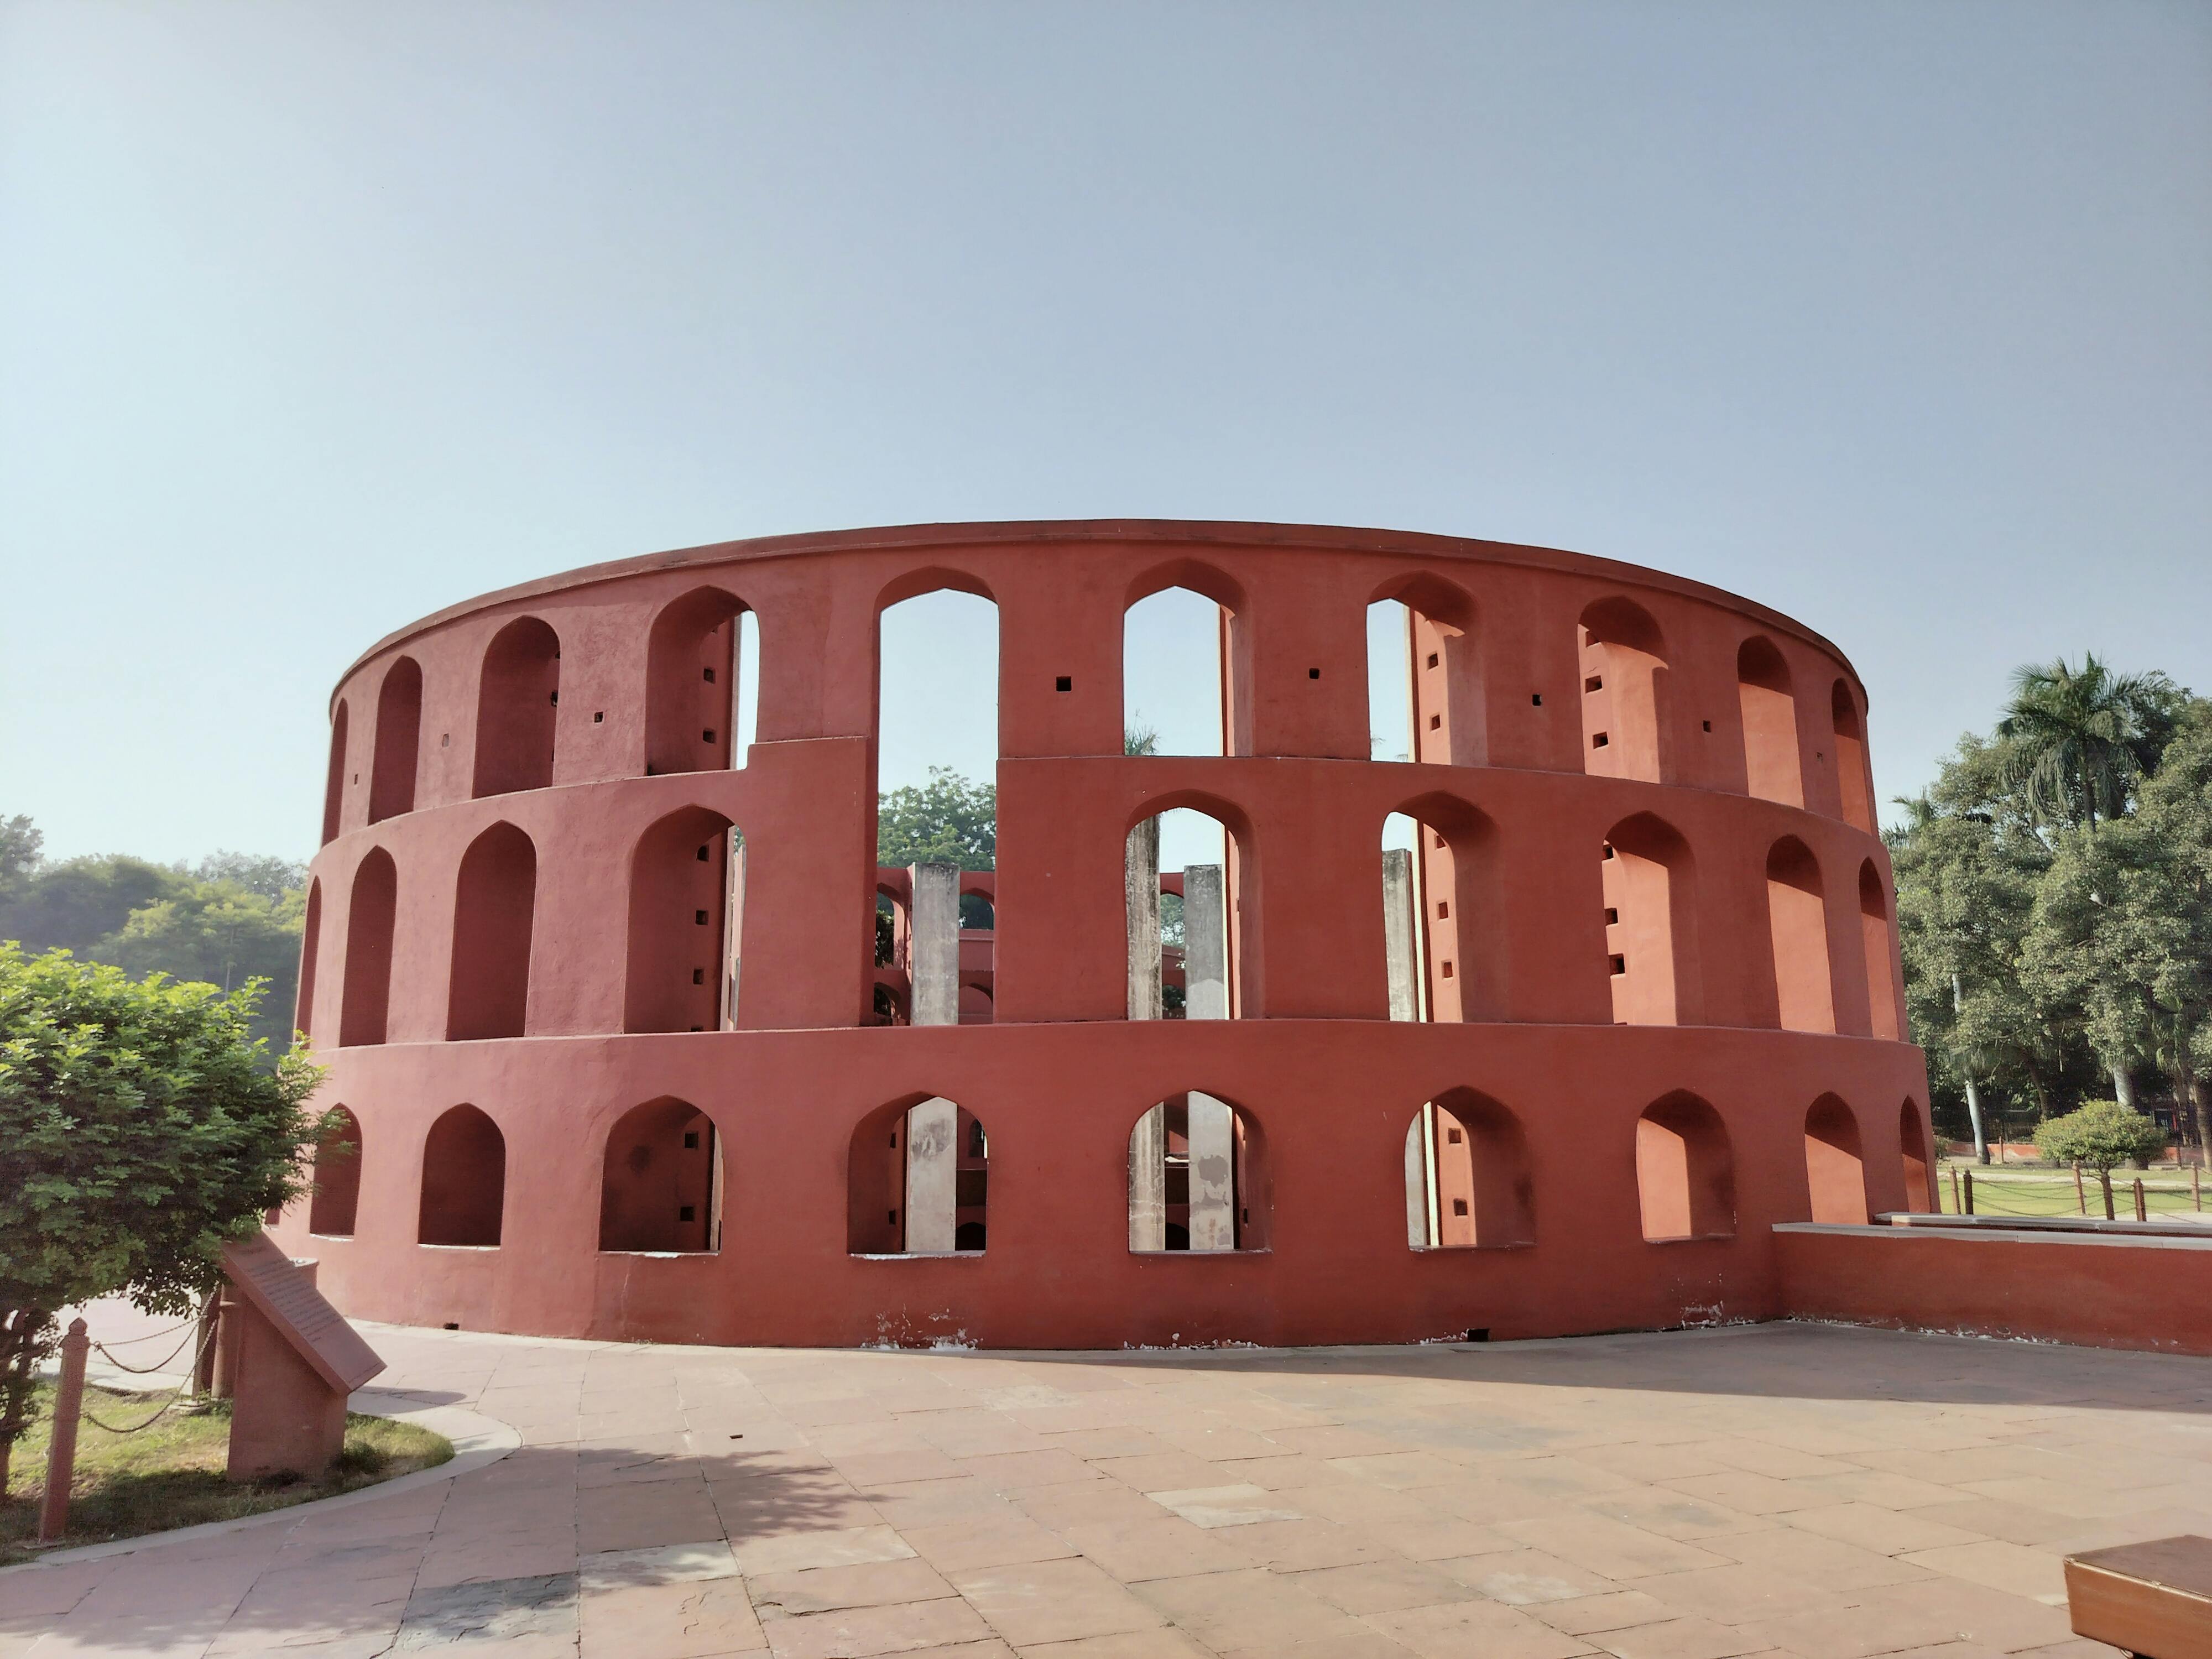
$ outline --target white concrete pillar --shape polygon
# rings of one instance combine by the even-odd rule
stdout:
[[[1137,824],[1127,835],[1125,860],[1125,901],[1127,945],[1127,1018],[1157,1019],[1162,1017],[1162,956],[1158,868],[1160,821],[1157,815]]]
[[[1186,985],[1186,1018],[1228,1018],[1227,971],[1227,933],[1223,866],[1199,865],[1186,866],[1183,881],[1184,965]]]
[[[1189,1249],[1194,1251],[1228,1251],[1235,1249],[1235,1152],[1232,1109],[1224,1102],[1194,1091],[1188,1095]]]
[[[958,1109],[953,1101],[934,1097],[910,1109],[907,1115],[905,1248],[908,1252],[950,1252],[954,1249],[957,1200]]]
[[[1389,1019],[1412,1021],[1419,1019],[1419,944],[1415,913],[1413,854],[1406,849],[1390,848],[1382,852],[1382,887]]]
[[[913,1025],[957,1025],[959,1022],[959,869],[952,865],[919,864],[910,867],[912,933],[908,953]]]
[[[738,1022],[745,866],[744,845],[741,830],[733,826],[728,833],[723,975],[724,999],[720,1024],[722,1030],[736,1030]]]
[[[1133,1251],[1160,1251],[1165,1249],[1165,1105],[1155,1105],[1140,1117],[1131,1138],[1129,1178],[1129,1249]]]
[[[1407,1236],[1409,1247],[1417,1249],[1431,1248],[1434,1242],[1430,1223],[1428,1144],[1425,1131],[1427,1113],[1418,1113],[1408,1127],[1404,1148]]]

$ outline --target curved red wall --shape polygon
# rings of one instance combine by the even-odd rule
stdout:
[[[1907,1185],[1903,1126],[1929,1144],[1924,1066],[1902,1030],[1888,859],[1867,817],[1863,692],[1838,652],[1790,619],[1695,582],[1552,550],[1391,532],[1263,526],[1112,521],[916,527],[733,543],[592,568],[457,605],[380,642],[339,684],[304,1025],[321,1036],[327,1104],[359,1121],[358,1208],[351,1237],[312,1236],[303,1200],[276,1233],[359,1317],[568,1335],[742,1344],[961,1340],[1000,1346],[1501,1338],[1771,1316],[1781,1308],[1771,1223],[1813,1217],[1814,1179],[1832,1185],[1837,1103],[1854,1119],[1868,1210],[1929,1207]],[[877,619],[885,605],[943,586],[987,595],[1000,609],[999,815],[993,1024],[919,1028],[873,1024]],[[1209,809],[1239,836],[1238,1014],[1227,1021],[1127,1021],[1123,839],[1135,820],[1175,805]],[[1195,1089],[1233,1103],[1265,1137],[1267,1249],[1215,1255],[1129,1250],[1126,1182],[1131,1127],[1153,1103]],[[988,1249],[890,1259],[847,1253],[855,1129],[890,1104],[936,1094],[989,1127]],[[1459,1090],[1498,1103],[1519,1127],[1534,1243],[1419,1251],[1408,1247],[1403,1137],[1420,1104]],[[1384,816],[1410,805],[1450,837],[1485,963],[1460,1023],[1389,1021],[1379,845]],[[1228,604],[1229,757],[1123,757],[1122,618],[1129,603],[1175,583]],[[719,1250],[600,1251],[610,1132],[635,1107],[672,1099],[705,1113],[724,1157]],[[1688,1094],[1727,1168],[1696,1204],[1733,1203],[1733,1235],[1647,1243],[1638,1173],[1645,1109]],[[1409,763],[1368,760],[1365,607],[1405,596],[1450,682]],[[648,691],[650,676],[705,672],[657,623],[675,605],[725,650],[737,609],[757,613],[761,655],[757,742],[735,771],[708,693]],[[504,1176],[496,1245],[418,1244],[432,1124],[466,1103],[504,1137],[431,1186]],[[716,974],[684,965],[704,941],[653,928],[724,881],[725,823],[744,840],[738,1029],[718,1030]],[[1668,987],[1640,987],[1619,1025],[1613,960],[1650,947],[1607,923],[1617,827],[1624,892],[1656,890],[1677,940]],[[526,994],[506,988],[485,929],[528,904]],[[468,852],[498,825],[502,877],[461,882]],[[377,722],[411,722],[412,791]],[[352,957],[355,902],[388,983]],[[1823,1131],[1808,1175],[1808,1113]]]

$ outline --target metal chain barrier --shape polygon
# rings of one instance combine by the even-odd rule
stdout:
[[[192,1367],[167,1401],[151,1416],[138,1425],[120,1428],[105,1422],[87,1407],[81,1409],[82,1418],[109,1434],[120,1437],[139,1432],[149,1428],[175,1408],[192,1386],[198,1370],[199,1359],[204,1357],[219,1327],[218,1322],[210,1322],[201,1338]],[[185,1344],[180,1344],[177,1352],[181,1353]]]

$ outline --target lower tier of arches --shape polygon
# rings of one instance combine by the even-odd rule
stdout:
[[[1048,1348],[1251,1342],[1267,1346],[1553,1335],[1771,1317],[1780,1309],[1771,1224],[1931,1207],[1924,1062],[1912,1047],[1860,1037],[1705,1028],[1480,1026],[1280,1020],[702,1033],[408,1045],[335,1052],[319,1103],[348,1112],[319,1202],[301,1199],[273,1231],[292,1254],[320,1260],[320,1285],[351,1316],[397,1322],[602,1339],[748,1345],[957,1344]],[[939,1119],[953,1151],[937,1221],[925,1229],[907,1138]],[[1150,1245],[1133,1221],[1143,1200],[1164,1206]],[[1224,1148],[1219,1182],[1202,1180],[1207,1133]],[[1210,1249],[1199,1212],[1210,1203],[1225,1218]]]

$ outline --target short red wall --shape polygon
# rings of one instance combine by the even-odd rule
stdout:
[[[1794,1316],[1881,1326],[2202,1355],[2212,1354],[2212,1236],[2172,1239],[1997,1231],[1950,1232],[1935,1229],[1782,1224],[1773,1229],[1782,1304]]]

